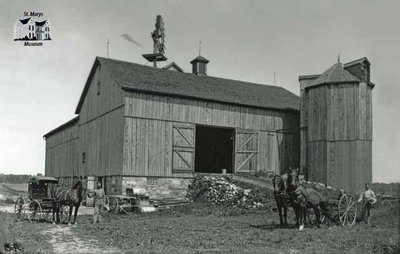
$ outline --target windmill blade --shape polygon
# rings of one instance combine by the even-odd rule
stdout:
[[[122,37],[126,40],[132,43],[141,48],[143,47],[140,43],[135,40],[128,34],[123,34]]]

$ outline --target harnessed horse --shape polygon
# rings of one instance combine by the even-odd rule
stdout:
[[[274,196],[277,206],[279,213],[280,221],[280,225],[287,225],[287,215],[288,201],[288,197],[286,193],[286,190],[285,183],[281,176],[277,175],[275,175],[272,181],[273,182],[274,192]],[[282,214],[282,209],[283,211],[283,217]]]
[[[291,202],[295,211],[297,225],[299,228],[299,230],[303,230],[304,226],[304,221],[306,216],[306,212],[307,208],[312,208],[316,216],[317,226],[320,227],[320,216],[322,211],[327,211],[326,206],[326,193],[321,194],[313,188],[306,187],[300,183],[298,175],[298,170],[293,170],[288,173],[287,185],[287,189],[286,191],[289,196]],[[321,212],[319,206],[321,208]]]
[[[53,211],[53,223],[54,221],[54,211],[56,214],[57,218],[57,222],[60,222],[59,216],[60,210],[63,205],[65,206],[69,206],[69,209],[68,224],[70,224],[70,221],[73,207],[75,207],[74,212],[74,224],[76,224],[76,219],[79,208],[82,200],[84,196],[84,190],[83,185],[81,180],[78,180],[71,189],[71,188],[64,187],[58,188],[56,189],[53,195],[56,201],[57,201],[57,205]]]

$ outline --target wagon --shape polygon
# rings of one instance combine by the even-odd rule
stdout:
[[[337,199],[332,198],[328,199],[327,204],[328,211],[325,211],[331,214],[331,218],[333,218],[339,223],[344,226],[350,226],[355,225],[358,212],[357,202],[355,196],[351,194],[340,193]],[[309,219],[311,222],[315,222],[316,218],[313,210],[311,208],[308,212]],[[328,218],[325,217],[322,212],[323,212],[320,207],[321,215],[321,222],[323,223],[328,221]]]
[[[15,202],[14,209],[15,216],[18,220],[22,220],[27,219],[31,222],[35,220],[37,221],[42,220],[51,221],[53,213],[54,208],[58,205],[56,200],[54,199],[52,195],[58,183],[58,179],[51,177],[36,176],[28,179],[28,197],[19,196]],[[60,212],[60,220],[64,222],[67,218],[68,212],[68,207],[61,207]]]
[[[111,195],[107,196],[107,202],[106,202],[109,206],[110,211],[116,213],[123,213],[127,214],[130,212],[135,212],[140,213],[148,211],[153,211],[155,210],[154,206],[150,204],[149,195],[141,193],[134,193],[133,189],[129,188],[127,190],[127,195]]]

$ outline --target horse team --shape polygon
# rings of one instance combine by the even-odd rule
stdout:
[[[314,188],[307,187],[301,184],[299,178],[299,169],[295,170],[291,170],[287,175],[286,184],[282,177],[277,175],[273,178],[274,195],[279,213],[280,221],[280,225],[287,225],[287,211],[289,204],[293,207],[296,219],[296,225],[300,230],[304,230],[304,222],[307,217],[307,209],[313,209],[316,217],[317,226],[320,227],[321,219],[321,213],[329,218],[329,213],[327,207],[327,196],[326,189],[321,189],[318,191]]]

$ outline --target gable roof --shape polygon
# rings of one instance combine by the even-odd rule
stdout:
[[[167,65],[162,68],[164,70],[169,70],[175,68],[177,71],[182,72],[184,71],[174,62],[171,63]]]
[[[361,63],[365,61],[370,65],[370,64],[369,60],[365,57],[358,59],[344,64],[344,68],[348,68],[347,67]]]
[[[24,25],[28,23],[31,18],[28,18],[24,19],[19,19],[20,22]]]
[[[346,83],[358,83],[361,81],[353,75],[342,67],[342,64],[338,62],[331,67],[318,77],[309,87],[311,86],[315,86],[325,84]]]
[[[97,57],[90,73],[76,109],[75,113],[79,114],[92,79],[98,65],[101,64],[101,68],[109,72],[116,83],[126,90],[148,93],[166,95],[219,102],[263,108],[268,108],[284,110],[299,110],[300,101],[298,96],[281,87],[265,85],[208,76],[200,76],[189,73],[183,73],[164,70],[133,63],[110,59]]]

